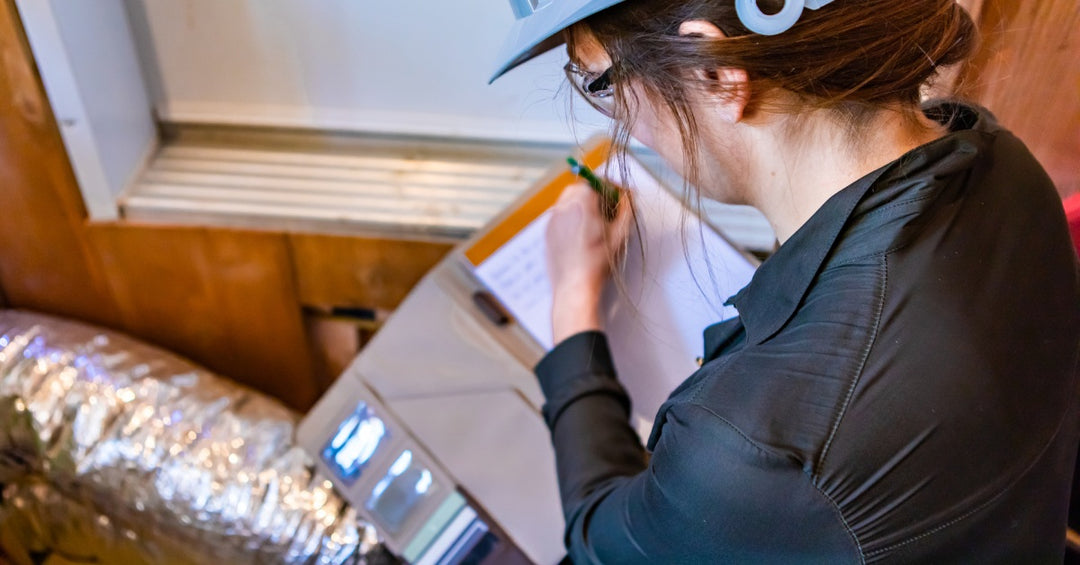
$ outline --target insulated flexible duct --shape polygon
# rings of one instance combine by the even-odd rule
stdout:
[[[214,376],[170,354],[114,333],[51,317],[15,311],[0,311],[0,533],[0,547],[18,545],[31,554],[59,553],[68,560],[107,563],[305,563],[350,564],[386,560],[373,528],[333,491],[329,481],[313,473],[310,458],[294,444],[295,415],[275,401]]]

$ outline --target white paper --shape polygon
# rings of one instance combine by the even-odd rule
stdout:
[[[706,227],[635,160],[629,160],[629,180],[619,183],[632,190],[639,229],[632,231],[622,278],[625,284],[622,292],[612,283],[605,296],[605,328],[620,380],[630,393],[636,418],[651,422],[661,404],[678,385],[697,368],[696,358],[703,354],[702,331],[710,325],[735,316],[738,312],[722,303],[748,283],[756,267],[712,229]],[[552,349],[551,285],[547,269],[545,232],[550,213],[544,213],[475,269],[476,275],[506,307],[514,317],[545,349]]]
[[[546,262],[546,246],[545,237],[550,211],[546,211],[523,229],[513,238],[497,250],[474,270],[477,276],[512,314],[517,322],[522,326],[548,351],[553,347],[551,310],[552,306],[552,290]]]

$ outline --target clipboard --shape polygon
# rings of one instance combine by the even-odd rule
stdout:
[[[586,144],[579,161],[613,179],[633,193],[636,210],[637,229],[632,229],[622,273],[624,288],[609,283],[603,306],[608,336],[619,377],[630,392],[639,429],[650,427],[656,411],[671,391],[697,368],[697,358],[702,355],[701,333],[707,326],[738,315],[736,311],[723,303],[749,282],[759,262],[729,241],[720,230],[703,219],[677,192],[662,183],[641,161],[630,155],[623,167],[613,163],[612,141],[598,136]],[[566,187],[581,180],[562,163],[553,167],[545,178],[453,254],[458,268],[440,282],[461,301],[475,303],[475,309],[499,344],[531,369],[554,344],[550,341],[550,301],[505,299],[504,290],[482,271],[520,237],[543,238],[543,219]],[[501,258],[513,271],[516,262],[529,262],[546,276],[545,257],[534,248],[526,247],[524,256]],[[529,323],[529,317],[545,316],[549,324]],[[493,307],[479,302],[478,295],[497,302]],[[631,179],[619,178],[625,168]]]
[[[454,536],[446,505],[462,506],[453,493],[462,492],[469,504],[499,538],[517,548],[534,564],[553,564],[562,560],[562,517],[549,434],[540,413],[544,398],[532,370],[549,348],[521,323],[520,315],[478,271],[501,252],[519,243],[577,178],[561,162],[512,205],[448,255],[412,291],[296,430],[299,443],[314,457],[316,465],[365,518],[378,525],[388,547],[402,556],[429,554],[436,538]],[[624,271],[625,295],[612,286],[604,296],[608,338],[619,376],[631,396],[637,430],[646,435],[656,411],[671,391],[697,368],[703,327],[736,313],[721,304],[749,280],[758,263],[736,247],[635,158],[629,158],[627,188],[633,190],[642,231],[630,239]],[[407,454],[428,472],[435,496],[418,498],[411,509],[381,508],[377,501],[381,487]],[[339,463],[356,459],[339,455],[343,430],[361,429],[351,423],[364,415],[361,403],[385,423],[388,440],[384,452],[375,450],[367,470]],[[579,160],[603,176],[612,152],[609,139],[596,138],[587,143]],[[495,301],[495,310],[473,299],[479,293],[488,293]]]

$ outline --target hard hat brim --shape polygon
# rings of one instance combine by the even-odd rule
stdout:
[[[600,11],[624,0],[555,0],[550,4],[530,15],[516,21],[499,54],[496,64],[496,69],[491,78],[489,84],[519,65],[564,43],[561,32],[572,25]]]

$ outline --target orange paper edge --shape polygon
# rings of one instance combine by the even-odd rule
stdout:
[[[491,255],[552,206],[553,206],[565,188],[578,181],[578,177],[570,171],[568,165],[563,164],[564,171],[542,188],[538,190],[526,201],[480,238],[469,248],[465,251],[465,256],[475,268],[488,259]],[[580,161],[593,170],[600,167],[610,156],[612,145],[609,139],[602,138],[588,144],[586,152]]]

